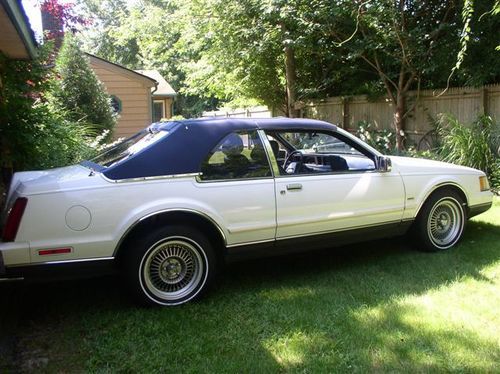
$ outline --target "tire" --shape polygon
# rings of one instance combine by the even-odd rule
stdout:
[[[150,305],[172,306],[179,305],[198,298],[208,289],[214,278],[216,270],[216,258],[212,246],[205,236],[197,230],[183,226],[170,226],[156,229],[148,235],[137,238],[128,243],[125,254],[123,270],[131,291],[137,300],[143,304]]]
[[[432,194],[424,204],[418,215],[413,229],[413,233],[416,240],[417,249],[423,251],[432,252],[449,249],[455,245],[460,239],[464,231],[467,218],[466,215],[465,202],[459,194],[452,190],[447,189],[438,191]]]

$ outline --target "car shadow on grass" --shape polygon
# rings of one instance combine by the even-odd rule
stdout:
[[[176,308],[137,308],[131,303],[120,277],[34,284],[5,284],[0,286],[3,307],[0,313],[0,370],[29,371],[121,370],[126,371],[262,371],[389,370],[489,370],[499,351],[488,338],[474,332],[474,326],[455,329],[455,324],[423,324],[418,299],[462,280],[470,280],[485,285],[492,280],[482,271],[499,260],[500,227],[471,221],[460,246],[453,250],[430,254],[411,250],[407,238],[376,241],[338,248],[279,257],[253,260],[228,266],[207,296],[198,302]]]

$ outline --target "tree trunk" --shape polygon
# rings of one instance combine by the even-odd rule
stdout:
[[[404,124],[405,102],[405,94],[399,91],[398,90],[396,97],[396,106],[394,114],[394,119],[393,123],[396,134],[396,147],[398,151],[402,151],[404,148]]]
[[[287,44],[285,47],[285,71],[286,77],[287,111],[287,115],[292,118],[297,117],[298,112],[295,108],[296,96],[296,67],[294,51],[293,47]]]

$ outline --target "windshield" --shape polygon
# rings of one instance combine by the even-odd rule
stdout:
[[[166,131],[157,131],[146,129],[142,131],[100,154],[98,156],[91,160],[91,162],[105,168],[110,167],[116,164],[150,146],[166,136],[170,132]]]

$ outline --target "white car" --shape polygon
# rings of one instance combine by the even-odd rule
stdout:
[[[333,247],[344,243],[412,233],[418,249],[429,251],[443,250],[454,246],[462,235],[467,219],[491,208],[492,197],[485,174],[478,170],[435,161],[400,157],[386,157],[347,132],[331,124],[317,120],[275,118],[271,119],[207,119],[156,123],[91,161],[59,169],[16,173],[11,183],[3,219],[3,237],[0,246],[0,278],[49,277],[67,271],[72,275],[82,268],[88,274],[96,274],[108,268],[120,271],[125,275],[134,294],[144,302],[162,305],[182,304],[199,296],[210,284],[221,262],[257,255],[268,255],[317,247]]]

